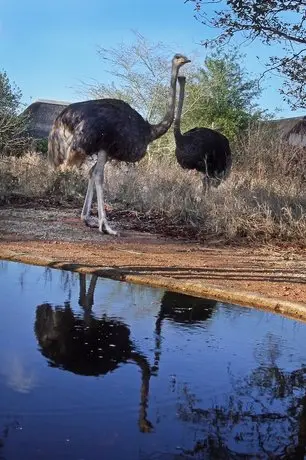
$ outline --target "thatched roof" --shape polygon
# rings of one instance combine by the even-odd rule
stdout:
[[[304,118],[302,117],[291,117],[289,118],[271,120],[268,122],[272,127],[276,127],[281,133],[283,136],[287,135],[296,124]]]
[[[303,117],[303,118],[296,122],[292,128],[284,135],[284,138],[290,145],[302,147],[306,147],[306,117]]]
[[[279,134],[282,140],[288,143],[293,146],[306,147],[306,117],[299,116],[301,117],[294,117],[281,119],[271,120],[263,123],[273,130],[276,130]]]
[[[28,128],[27,130],[30,136],[37,139],[42,138],[47,138],[51,129],[53,123],[55,119],[62,111],[66,106],[70,104],[69,102],[58,101],[48,100],[37,100],[25,109],[22,115],[25,115],[29,117]]]

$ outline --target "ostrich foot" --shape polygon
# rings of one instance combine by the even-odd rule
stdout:
[[[118,234],[119,233],[111,228],[106,220],[101,220],[99,223],[99,230],[101,233],[105,233],[110,235],[117,236]]]
[[[86,224],[85,225],[91,228],[99,228],[99,223],[98,218],[97,218],[93,216],[81,216],[82,221]]]
[[[139,423],[139,427],[141,432],[144,433],[149,433],[153,431],[153,426],[150,421],[146,420],[140,420]]]

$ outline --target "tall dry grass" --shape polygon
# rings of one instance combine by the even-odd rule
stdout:
[[[86,191],[86,177],[83,170],[81,171],[76,170],[56,171],[50,168],[46,158],[40,154],[36,153],[27,153],[21,157],[16,157],[12,156],[8,157],[0,156],[0,201],[5,202],[13,196],[22,196],[30,198],[50,198],[50,202],[54,198],[59,202],[75,202],[76,204],[82,200],[84,196],[84,191]]]
[[[137,165],[132,165],[109,163],[106,168],[106,197],[109,203],[117,204],[124,208],[146,213],[155,212],[175,222],[178,226],[187,225],[194,227],[200,235],[213,234],[230,239],[244,237],[255,240],[268,240],[274,238],[306,244],[306,155],[304,150],[287,146],[283,144],[269,133],[253,130],[233,148],[234,159],[232,171],[229,177],[219,188],[211,190],[207,195],[203,195],[200,177],[197,173],[182,170],[169,155],[163,156],[157,148],[150,148],[150,154]],[[63,203],[69,201],[81,207],[86,189],[86,170],[55,172],[48,168],[45,158],[35,154],[28,154],[21,158],[1,158],[0,171],[0,198],[14,194],[20,194],[29,197],[53,197]]]

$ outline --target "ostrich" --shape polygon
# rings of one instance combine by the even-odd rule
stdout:
[[[80,167],[89,156],[97,155],[97,161],[89,172],[89,178],[87,191],[81,215],[82,222],[91,227],[96,226],[96,222],[90,217],[90,213],[94,189],[94,185],[96,190],[98,206],[98,225],[99,231],[112,235],[117,235],[116,231],[111,228],[107,221],[104,206],[103,189],[105,165],[108,159],[115,159],[121,161],[135,163],[144,157],[149,144],[166,133],[172,124],[174,117],[177,78],[180,67],[191,61],[186,57],[180,54],[175,54],[172,60],[172,66],[169,98],[166,113],[162,121],[157,124],[151,124],[128,104],[122,100],[112,99],[100,99],[74,103],[65,108],[56,118],[49,135],[48,144],[48,155],[49,161],[54,168],[63,165]]]
[[[178,77],[180,89],[178,106],[174,122],[174,133],[176,145],[175,155],[180,166],[185,169],[196,170],[203,173],[203,185],[206,192],[211,185],[218,187],[223,179],[227,177],[231,169],[232,157],[228,139],[220,133],[209,128],[199,127],[194,128],[182,134],[180,127],[181,117],[184,98],[185,86],[186,78],[182,76]]]
[[[84,274],[79,274],[80,285],[79,304],[83,309],[83,316],[74,314],[69,301],[63,305],[54,307],[47,302],[36,307],[36,319],[34,328],[41,354],[47,359],[50,366],[60,368],[79,375],[92,376],[102,376],[114,371],[122,364],[129,362],[135,363],[141,371],[140,402],[138,424],[141,432],[151,432],[153,427],[147,416],[147,412],[150,378],[153,374],[149,363],[145,355],[138,351],[131,339],[129,327],[120,319],[107,317],[106,315],[99,319],[93,316],[92,309],[94,298],[94,292],[97,281],[97,276],[93,274],[87,294],[86,291],[86,278]]]

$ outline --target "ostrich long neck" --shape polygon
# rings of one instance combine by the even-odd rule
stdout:
[[[174,122],[174,135],[177,141],[181,136],[182,136],[180,127],[182,110],[183,106],[185,90],[185,79],[180,79],[179,82],[180,87],[179,94],[179,98],[178,103],[177,110]]]
[[[140,354],[136,352],[132,352],[131,359],[140,367],[142,376],[141,379],[140,402],[139,411],[139,417],[138,422],[139,428],[141,432],[150,432],[153,427],[151,423],[147,418],[147,414],[149,391],[149,386],[151,374],[150,366],[145,357]]]
[[[177,66],[173,64],[172,67],[171,75],[170,90],[167,109],[166,113],[163,119],[160,123],[151,126],[151,141],[152,141],[160,137],[166,133],[170,127],[173,121],[174,117],[175,104],[176,92],[176,86],[178,74],[178,70],[179,70]]]

